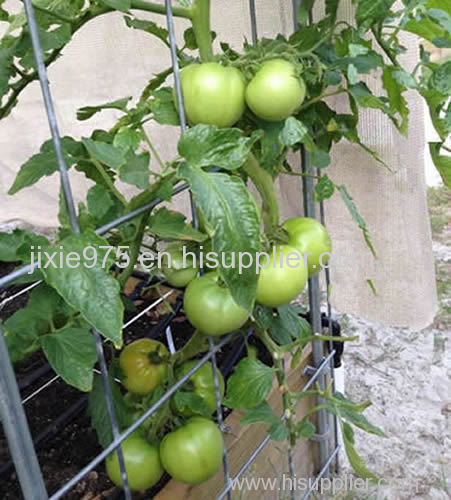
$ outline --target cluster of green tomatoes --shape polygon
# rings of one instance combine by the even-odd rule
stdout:
[[[181,70],[181,81],[184,105],[188,122],[193,125],[200,123],[214,125],[221,128],[233,126],[242,116],[247,106],[258,118],[268,121],[282,121],[297,111],[305,98],[306,89],[303,80],[295,72],[295,67],[287,60],[273,59],[263,63],[248,85],[239,69],[217,63],[190,64]],[[212,415],[216,409],[216,402],[212,363],[206,363],[192,375],[182,389],[193,393],[204,409],[201,415],[190,409],[174,405],[175,394],[170,404],[172,411],[186,422],[164,436],[160,443],[150,442],[141,427],[123,442],[122,447],[130,487],[133,491],[148,489],[157,483],[165,470],[176,480],[191,484],[198,484],[211,478],[221,467],[224,446],[222,435],[218,427],[206,414]],[[331,239],[325,227],[315,219],[298,217],[287,220],[281,225],[288,235],[288,242],[275,245],[264,268],[258,270],[256,302],[273,308],[290,303],[302,292],[309,277],[317,273],[327,262],[331,249]],[[220,279],[217,271],[209,271],[199,277],[199,267],[189,252],[185,254],[182,242],[169,245],[166,252],[170,257],[163,261],[163,273],[167,282],[173,287],[184,288],[184,311],[191,324],[205,335],[220,336],[241,328],[249,320],[249,313],[235,302],[230,291]],[[132,398],[144,398],[167,381],[170,355],[162,342],[145,338],[135,341],[125,347],[118,358],[123,385]],[[114,452],[106,458],[106,470],[111,480],[118,486],[122,486],[118,455]],[[188,361],[175,368],[174,377],[177,381],[189,372],[198,361]],[[298,266],[288,266],[282,256],[295,255]],[[220,395],[224,395],[224,380],[218,372]]]

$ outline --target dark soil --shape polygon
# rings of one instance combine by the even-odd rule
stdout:
[[[53,494],[102,451],[86,411],[86,395],[58,380],[24,404],[31,432],[36,445],[38,457],[48,492]],[[63,499],[70,500],[98,500],[102,499],[117,500],[122,496],[119,488],[114,487],[105,473],[103,466],[99,466],[78,483]],[[14,367],[23,400],[54,377],[54,372],[46,367],[47,363],[44,356],[39,352]],[[18,500],[23,498],[14,468],[1,471],[10,461],[7,443],[0,426],[0,500]],[[154,315],[144,315],[124,333],[126,342],[138,338],[149,336],[149,332],[154,332],[159,318]],[[171,324],[171,328],[176,348],[180,348],[186,341],[192,332],[192,328],[180,314]],[[4,321],[17,310],[26,304],[28,292],[6,304],[0,311],[0,319]],[[231,359],[227,355],[234,346],[239,347],[243,343],[239,340],[225,349],[217,355],[218,363],[224,373],[230,363],[222,363]],[[133,497],[137,499],[151,498],[170,478],[165,475],[154,489],[143,495],[137,494]],[[0,301],[29,285],[17,285],[0,294]],[[0,277],[12,270],[14,265],[0,263]],[[138,311],[147,305],[145,301],[137,306]],[[135,313],[127,312],[125,320],[130,319]],[[73,414],[70,419],[64,418],[68,412]],[[159,336],[165,339],[164,330]],[[251,337],[250,342],[255,344],[255,339]],[[160,337],[151,334],[155,339]]]

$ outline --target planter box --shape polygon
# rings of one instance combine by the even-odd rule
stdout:
[[[285,491],[283,491],[283,474],[289,477],[288,470],[287,447],[285,442],[269,441],[265,447],[241,477],[256,480],[261,477],[263,481],[278,479],[274,489],[265,488],[261,480],[258,488],[249,488],[245,486],[240,490],[232,491],[232,498],[236,499],[257,500],[269,500],[290,498],[290,484],[288,479],[285,483]],[[225,436],[231,477],[235,476],[257,447],[265,438],[267,434],[266,426],[257,424],[242,427],[239,423],[242,412],[234,411],[225,419],[225,424],[229,431]],[[223,468],[208,481],[199,485],[189,485],[172,480],[168,483],[164,489],[156,495],[155,500],[214,500],[224,487]],[[313,477],[318,469],[317,443],[310,441],[300,440],[293,454],[295,475],[296,479]],[[312,362],[310,349],[306,349],[303,359],[295,370],[288,370],[287,375],[289,387],[293,390],[301,390],[308,381],[308,377],[302,376],[304,367]],[[277,414],[282,414],[282,400],[276,382],[269,398],[269,403]],[[314,398],[306,398],[299,401],[296,409],[298,417],[302,417],[308,409],[315,405]],[[288,358],[285,366],[290,367]]]

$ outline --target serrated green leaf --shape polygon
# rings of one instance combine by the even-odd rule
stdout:
[[[124,164],[120,167],[119,174],[120,180],[126,183],[131,184],[143,190],[148,189],[150,185],[149,182],[149,172],[150,154],[146,152],[141,154],[136,154],[130,150],[127,155]]]
[[[40,343],[47,358],[54,371],[68,384],[73,386],[82,391],[89,391],[92,389],[93,377],[93,369],[97,359],[96,349],[93,335],[89,329],[77,328],[63,328],[40,338]]]
[[[196,167],[192,167],[187,164],[181,164],[178,171],[179,176],[187,180],[189,184],[195,201],[212,231],[211,235],[213,251],[222,257],[219,272],[221,277],[229,288],[236,303],[245,309],[251,311],[254,303],[258,277],[254,266],[241,269],[237,266],[231,266],[232,255],[239,256],[239,252],[248,252],[253,258],[260,249],[260,225],[259,216],[252,195],[240,178],[222,173],[208,173]]]
[[[125,155],[124,151],[115,147],[111,144],[93,140],[85,137],[82,142],[91,157],[95,160],[108,166],[117,171],[125,162]]]
[[[405,89],[398,81],[399,75],[397,72],[397,77],[393,74],[396,70],[392,67],[386,67],[383,72],[382,78],[383,84],[389,98],[390,108],[391,112],[398,112],[401,118],[401,122],[399,125],[395,122],[402,134],[406,135],[408,130],[408,122],[409,110],[406,99],[402,95]]]
[[[414,19],[410,19],[402,25],[402,29],[415,34],[422,38],[423,38],[432,42],[436,39],[445,38],[446,36],[446,32],[441,26],[431,19],[423,16],[421,16],[419,20]]]
[[[144,20],[125,16],[124,18],[127,26],[136,29],[144,31],[155,36],[165,43],[165,45],[169,46],[168,37],[168,30],[160,26],[154,22],[149,20]]]
[[[308,337],[312,335],[311,327],[308,321],[303,318],[299,316],[299,312],[296,305],[287,304],[278,308],[278,313],[280,320],[281,324],[290,334],[293,339],[299,339]]]
[[[250,409],[262,404],[268,396],[272,388],[274,369],[253,358],[243,358],[236,367],[232,375],[227,382],[227,395],[224,404],[229,407],[235,409]]]
[[[165,207],[154,212],[149,219],[148,225],[150,233],[164,240],[180,240],[202,242],[206,240],[208,236],[194,229],[192,225],[186,223],[186,218],[183,214],[174,211],[170,211]]]
[[[153,119],[158,123],[164,125],[173,125],[175,126],[180,124],[178,113],[173,100],[172,89],[168,88],[163,88],[153,92],[152,97],[151,110],[153,115]]]
[[[444,183],[447,187],[451,188],[451,156],[440,155],[440,150],[442,146],[442,143],[433,142],[429,144],[429,148],[430,154],[435,166],[440,174]]]
[[[112,208],[116,206],[115,198],[109,190],[102,185],[97,184],[90,188],[87,195],[87,201],[89,213],[99,221],[99,225],[102,223],[100,221],[104,222],[105,218]]]
[[[331,159],[328,152],[324,151],[320,149],[316,148],[312,152],[310,157],[311,159],[312,166],[318,168],[324,168],[330,165],[331,161]]]
[[[430,78],[429,82],[429,86],[442,94],[447,96],[451,95],[451,60],[440,65],[433,73]]]
[[[116,109],[125,112],[127,111],[127,105],[131,98],[132,97],[127,97],[95,106],[86,106],[78,109],[77,114],[77,119],[81,121],[86,120],[90,118],[95,114],[103,110],[108,109]]]
[[[113,146],[114,146],[125,151],[129,150],[134,151],[138,148],[144,138],[142,131],[138,130],[128,127],[121,127],[116,134],[113,141]]]
[[[276,422],[277,422],[281,419],[274,412],[268,403],[265,401],[255,407],[246,410],[243,415],[240,421],[240,425],[246,425],[258,423],[265,423],[269,426]]]
[[[335,184],[329,179],[327,175],[323,174],[320,178],[316,184],[314,190],[315,201],[320,201],[328,199],[332,196],[335,191]]]
[[[394,0],[358,0],[357,3],[356,19],[358,24],[361,25],[365,21],[370,20],[373,22],[383,20],[389,14],[389,10],[394,3]]]
[[[288,437],[289,435],[287,427],[284,422],[280,421],[276,422],[269,427],[268,432],[272,440],[277,441],[284,441],[289,438]]]
[[[376,252],[372,243],[369,231],[364,220],[359,213],[355,204],[344,185],[339,185],[341,186],[336,186],[352,218],[357,223],[363,234],[365,242],[373,255],[376,259]]]
[[[34,184],[45,176],[49,176],[58,171],[58,165],[55,153],[53,147],[53,141],[47,140],[41,147],[40,152],[34,155],[25,162],[21,167],[13,183],[7,194],[12,195],[24,188]],[[79,143],[70,137],[63,137],[61,140],[66,166],[68,168],[75,164],[83,154],[83,149]]]
[[[39,246],[46,247],[49,242],[45,237],[23,230],[17,229],[10,233],[0,233],[0,261],[5,262],[15,262],[19,261],[24,262],[30,262],[31,257],[32,245],[34,247],[33,251],[37,251]]]
[[[131,6],[131,0],[99,0],[103,3],[109,7],[118,10],[122,12],[127,12],[130,10]]]
[[[194,31],[192,27],[190,27],[184,31],[184,40],[186,48],[190,50],[196,50],[198,47],[197,42]]]
[[[25,359],[29,354],[39,348],[38,337],[47,334],[52,330],[52,324],[58,320],[63,322],[72,314],[72,310],[52,288],[45,284],[42,284],[31,291],[26,307],[20,309],[13,314],[4,324],[5,338],[12,361],[15,362]]]
[[[356,473],[362,478],[367,479],[378,480],[377,476],[370,471],[363,460],[358,454],[354,447],[353,438],[350,437],[353,436],[352,428],[346,423],[342,423],[342,432],[345,450],[350,464]]]
[[[112,256],[104,262],[106,250],[98,247],[103,246],[109,247],[108,242],[90,230],[84,234],[79,235],[75,234],[68,236],[55,245],[48,248],[49,255],[55,253],[62,256],[63,266],[59,266],[59,257],[56,261],[58,268],[53,267],[50,263],[45,269],[43,264],[42,271],[48,284],[55,288],[68,304],[81,313],[82,317],[95,328],[105,337],[109,339],[119,348],[122,344],[123,305],[120,296],[120,290],[119,283],[107,273],[112,263]],[[79,256],[78,265],[72,261],[72,267],[66,265],[69,252],[73,256]],[[93,247],[89,252],[84,250],[88,247]]]
[[[280,139],[283,144],[288,147],[292,147],[300,143],[304,144],[309,151],[311,151],[314,149],[314,145],[313,140],[306,125],[299,120],[293,117],[290,117],[285,120],[285,124],[280,134]]]
[[[244,137],[241,130],[232,128],[226,129],[219,129],[214,126],[201,124],[191,128],[183,134],[178,143],[178,151],[180,155],[186,159],[189,165],[201,168],[206,167],[213,166],[229,170],[234,170],[242,166],[247,159],[254,139]]]
[[[308,439],[312,437],[315,433],[316,428],[314,424],[308,420],[302,420],[296,427],[296,435],[300,438],[304,439]]]
[[[212,413],[201,396],[200,396],[194,392],[188,392],[180,390],[173,395],[172,401],[177,412],[183,414],[187,412],[203,416],[210,418]]]

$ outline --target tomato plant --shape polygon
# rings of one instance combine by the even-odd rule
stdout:
[[[190,282],[186,290],[184,298],[184,310],[190,322],[202,332],[208,335],[219,336],[240,328],[248,319],[249,313],[235,302],[228,288],[219,282],[219,275],[213,272],[204,275]]]
[[[125,387],[131,392],[140,395],[146,395],[156,388],[164,379],[167,374],[167,362],[169,354],[164,344],[155,340],[143,338],[135,341],[127,345],[120,354],[119,360],[119,364],[123,377],[122,381]]]
[[[150,444],[143,438],[137,435],[133,434],[123,441],[122,448],[130,489],[134,491],[146,490],[158,482],[164,472],[160,461],[159,451],[157,447]],[[117,452],[114,452],[105,459],[106,470],[108,475],[112,482],[118,486],[122,486],[122,481]]]
[[[305,217],[287,219],[283,224],[283,228],[287,230],[289,235],[289,244],[302,253],[308,252],[307,259],[308,271],[309,277],[316,274],[327,265],[332,248],[332,244],[330,236],[326,228],[318,221],[314,219]]]
[[[164,468],[171,476],[180,481],[191,484],[197,484],[207,480],[219,470],[222,464],[223,448],[223,438],[216,424],[204,417],[191,417],[186,424],[165,436],[160,445],[160,456]]]
[[[233,67],[225,67],[218,63],[192,64],[183,68],[181,72],[181,81],[184,105],[187,118],[191,124],[209,124],[221,127],[231,127],[239,120],[245,109],[245,101],[244,97],[245,87],[244,79],[239,70]]]
[[[283,59],[275,59],[264,62],[246,88],[246,102],[250,109],[260,118],[270,121],[280,121],[285,119],[294,114],[300,107],[306,95],[306,87],[302,77],[296,75],[296,69],[294,65],[288,61]]]

